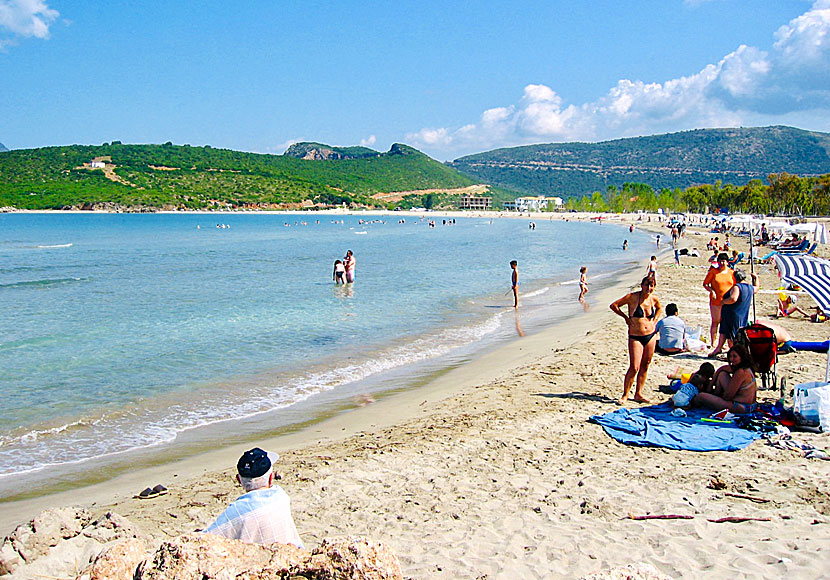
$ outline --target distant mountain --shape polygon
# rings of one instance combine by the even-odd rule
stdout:
[[[330,160],[359,159],[373,157],[379,157],[381,153],[372,149],[360,146],[342,147],[336,147],[313,142],[300,142],[291,145],[282,155],[309,160]]]
[[[804,176],[830,173],[830,134],[813,132],[782,126],[755,128],[707,129],[594,143],[555,143],[500,149],[459,158],[448,164],[479,181],[533,195],[555,195],[567,198],[603,191],[610,185],[636,182],[647,183],[656,189],[685,187],[718,181],[742,186],[752,179],[766,180],[768,174],[785,172]]]
[[[421,196],[446,191],[450,198],[454,191],[476,184],[472,179],[407,145],[394,144],[386,154],[359,147],[341,149],[351,155],[367,154],[363,157],[330,160],[325,162],[299,159],[289,155],[268,155],[185,145],[128,145],[115,142],[98,146],[71,146],[13,150],[0,155],[0,206],[27,209],[52,209],[73,208],[139,211],[158,209],[292,209],[339,206],[388,208],[396,204],[421,205]],[[404,192],[393,205],[380,194]]]
[[[1,142],[0,145],[0,152],[3,152],[8,151],[8,147],[7,149]]]

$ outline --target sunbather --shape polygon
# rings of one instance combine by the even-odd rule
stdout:
[[[731,412],[741,414],[754,413],[757,407],[756,397],[757,389],[756,380],[751,367],[751,360],[747,351],[742,345],[735,344],[729,350],[727,356],[728,364],[721,367],[716,371],[707,391],[699,393],[693,400],[693,405],[718,410],[726,409]]]
[[[797,300],[797,296],[780,293],[777,300],[778,306],[778,317],[786,317],[796,312],[800,313],[804,316],[809,318],[809,314],[796,305]]]

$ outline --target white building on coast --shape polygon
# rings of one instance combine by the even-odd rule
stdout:
[[[555,197],[537,196],[535,197],[521,197],[517,198],[512,202],[504,202],[503,207],[505,210],[523,212],[537,212],[562,207],[563,201],[561,197]]]

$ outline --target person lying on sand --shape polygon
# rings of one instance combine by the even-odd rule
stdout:
[[[692,374],[687,383],[682,384],[679,390],[672,396],[672,403],[674,407],[686,407],[690,406],[693,400],[701,391],[705,391],[712,380],[715,372],[714,366],[708,362],[704,362],[700,367],[698,371]]]

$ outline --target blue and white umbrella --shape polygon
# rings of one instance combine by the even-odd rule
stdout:
[[[792,255],[776,254],[775,258],[781,280],[785,282],[799,286],[811,296],[825,314],[830,314],[830,261],[807,255]],[[830,379],[830,350],[828,350],[828,356],[825,374],[825,383]]]
[[[777,267],[782,281],[799,286],[810,295],[824,312],[830,314],[830,261],[812,256],[806,255],[794,255],[776,254],[775,258]]]

